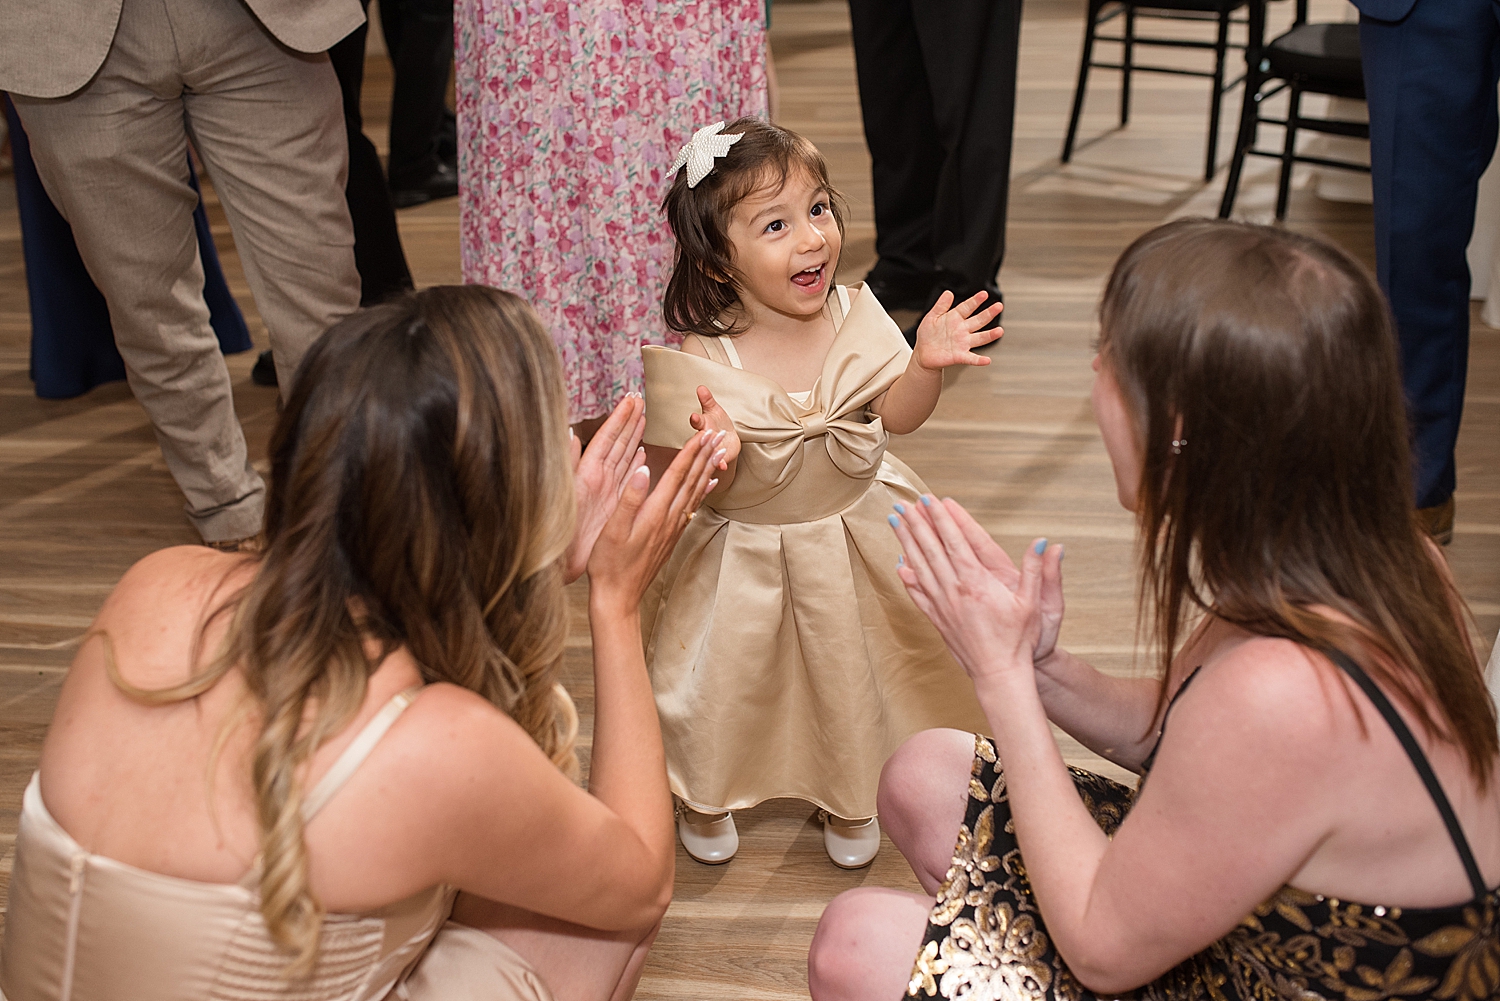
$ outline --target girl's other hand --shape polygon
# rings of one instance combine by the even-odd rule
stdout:
[[[1003,305],[999,300],[980,310],[981,305],[988,296],[983,290],[955,306],[952,291],[945,291],[919,324],[914,351],[917,363],[924,369],[937,370],[960,364],[978,366],[990,365],[991,358],[972,352],[973,348],[993,342],[1003,336],[1003,328],[997,327],[987,330],[980,330],[1002,313]]]
[[[903,564],[897,572],[919,608],[928,616],[977,687],[982,689],[1013,680],[1016,670],[1030,672],[1043,638],[1043,563],[1052,562],[1052,576],[1057,578],[1056,562],[1060,555],[1055,549],[1044,558],[1045,540],[1038,540],[1028,549],[1018,572],[992,541],[977,547],[972,540],[977,523],[967,532],[954,515],[955,502],[937,502],[925,495],[919,505],[904,506],[892,520],[903,549]],[[1014,575],[1013,585],[1003,579]]]
[[[721,432],[702,432],[686,444],[662,476],[655,489],[650,489],[650,472],[644,465],[638,465],[626,480],[617,504],[598,537],[588,562],[591,603],[617,613],[635,614],[645,591],[671,553],[684,528],[716,482],[712,477],[711,458],[721,446]]]
[[[722,432],[724,436],[720,446],[725,452],[715,467],[720,471],[727,471],[737,458],[741,447],[741,443],[732,419],[717,402],[710,391],[706,386],[698,386],[697,393],[702,413],[690,415],[689,422],[694,429],[700,431]]]
[[[624,397],[592,438],[587,449],[582,451],[579,437],[569,433],[577,501],[576,531],[563,560],[565,582],[572,583],[585,572],[596,540],[615,509],[627,478],[644,460],[644,451],[640,448],[645,428],[645,411],[643,397],[635,392]]]

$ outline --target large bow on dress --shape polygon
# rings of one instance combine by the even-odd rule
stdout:
[[[714,506],[729,509],[745,508],[770,499],[799,473],[807,455],[802,443],[820,438],[834,467],[846,476],[864,481],[877,474],[888,439],[878,416],[865,421],[865,411],[904,371],[910,352],[896,327],[870,294],[857,297],[829,352],[806,406],[799,405],[774,380],[695,355],[652,346],[642,348],[647,390],[647,444],[679,448],[694,434],[687,418],[700,410],[696,389],[706,385],[735,423],[744,448],[728,496],[719,499]],[[845,331],[863,328],[862,337],[845,337]],[[866,310],[872,314],[856,322]]]

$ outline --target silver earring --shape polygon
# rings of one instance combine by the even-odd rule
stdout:
[[[1175,439],[1171,442],[1173,454],[1181,454],[1183,445],[1184,447],[1187,443],[1186,437],[1181,439]]]

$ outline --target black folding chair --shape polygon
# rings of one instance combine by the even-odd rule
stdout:
[[[1265,12],[1264,3],[1252,3],[1249,15],[1249,39],[1244,100],[1236,146],[1218,217],[1230,217],[1247,154],[1281,159],[1275,218],[1279,221],[1285,218],[1294,163],[1303,163],[1369,173],[1369,165],[1296,153],[1296,137],[1303,130],[1369,140],[1368,123],[1308,118],[1301,111],[1303,95],[1309,93],[1363,100],[1365,95],[1359,44],[1359,31],[1357,23],[1307,23],[1307,0],[1297,0],[1295,23],[1289,31],[1264,44]],[[1261,123],[1283,126],[1284,142],[1280,152],[1256,148]],[[1266,100],[1285,91],[1290,96],[1286,119],[1267,117],[1260,113]]]
[[[1083,50],[1069,125],[1061,157],[1063,163],[1069,162],[1073,154],[1090,68],[1121,70],[1120,126],[1128,124],[1131,95],[1131,74],[1137,71],[1204,77],[1213,80],[1204,179],[1211,180],[1215,172],[1222,95],[1242,82],[1243,76],[1226,83],[1224,79],[1227,50],[1244,46],[1230,41],[1230,24],[1249,24],[1246,18],[1231,18],[1232,12],[1246,5],[1247,0],[1154,0],[1138,3],[1127,0],[1089,0]],[[1138,45],[1212,50],[1215,54],[1214,70],[1210,71],[1134,64],[1134,48]],[[1138,36],[1135,31],[1137,17],[1176,21],[1188,21],[1217,24],[1214,40],[1147,37]],[[1093,54],[1095,41],[1117,42],[1123,46],[1121,61],[1117,63],[1094,61]],[[1123,18],[1123,32],[1119,35],[1100,35],[1097,29],[1118,18]]]

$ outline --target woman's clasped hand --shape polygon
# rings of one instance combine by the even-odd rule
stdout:
[[[1034,686],[1033,664],[1051,654],[1057,641],[1064,610],[1060,568],[1064,547],[1039,539],[1026,549],[1020,568],[961,505],[950,498],[938,499],[925,494],[918,505],[897,505],[893,526],[904,551],[898,574],[916,604],[933,623],[957,659],[979,688],[1019,683]]]

